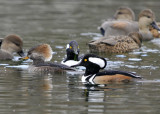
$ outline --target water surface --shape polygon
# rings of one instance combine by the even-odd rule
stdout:
[[[159,67],[160,47],[158,38],[156,41],[148,42],[144,42],[141,49],[133,52],[122,54],[98,54],[108,59],[108,65],[106,69],[114,69],[135,72],[143,77],[142,81],[125,84],[110,84],[101,86],[93,85],[86,85],[81,82],[81,77],[82,73],[51,74],[45,74],[29,73],[26,69],[27,65],[32,61],[22,62],[15,58],[14,61],[0,61],[0,113],[5,114],[48,114],[52,113],[57,114],[88,114],[118,113],[122,114],[127,113],[142,114],[151,113],[158,114],[160,111],[160,100],[160,83]],[[2,38],[9,34],[18,34],[24,39],[24,51],[26,51],[33,46],[40,43],[46,43],[50,44],[54,52],[52,61],[59,62],[65,57],[65,50],[66,44],[75,39],[80,44],[80,53],[82,54],[89,53],[87,44],[90,40],[99,38],[101,36],[97,28],[104,20],[112,17],[116,9],[120,6],[129,6],[135,11],[137,20],[137,14],[143,9],[150,8],[155,12],[158,22],[160,19],[159,8],[160,4],[160,0],[120,0],[122,1],[114,0],[39,0],[0,0],[0,20],[1,24],[0,29]],[[18,65],[24,65],[20,67],[20,69]]]

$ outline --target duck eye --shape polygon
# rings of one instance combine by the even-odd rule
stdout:
[[[147,16],[147,18],[150,18],[150,16]]]
[[[72,46],[70,46],[70,49],[72,49]]]
[[[84,59],[85,63],[87,60],[88,59]]]
[[[118,12],[118,14],[122,14],[122,12]]]
[[[16,43],[15,44],[16,46],[20,46],[20,44]]]

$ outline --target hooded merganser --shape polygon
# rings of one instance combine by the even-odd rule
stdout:
[[[131,33],[127,36],[122,36],[124,35],[118,36],[110,36],[107,38],[101,38],[95,41],[92,41],[88,43],[90,51],[91,52],[100,52],[115,53],[123,53],[132,51],[136,49],[139,49],[141,47],[142,39],[142,35],[138,33]]]
[[[0,40],[2,41],[1,44],[0,48],[1,46],[0,53],[0,60],[9,60],[13,59],[13,53],[15,52],[21,56],[21,57],[24,56],[24,53],[22,49],[23,45],[23,41],[22,40],[19,36],[15,35],[9,35],[7,36],[3,39]]]
[[[47,72],[45,73],[52,72],[64,72],[68,70],[72,71],[70,70],[74,71],[74,69],[62,64],[48,62],[46,61],[50,61],[52,58],[52,47],[51,49],[50,45],[46,44],[42,44],[31,48],[28,52],[27,56],[24,58],[22,59],[29,59],[29,58],[33,60],[33,64],[29,66],[28,70],[30,71],[28,72]]]
[[[106,38],[111,35],[116,36],[123,35],[127,35],[131,32],[140,32],[140,33],[143,37],[142,36],[142,40],[152,40],[154,38],[152,32],[149,30],[150,26],[154,26],[155,30],[156,29],[158,28],[155,22],[155,16],[152,10],[148,9],[146,9],[140,12],[138,22],[132,21],[123,20],[107,21],[102,24],[100,28],[100,30],[103,36],[107,37]]]
[[[101,57],[91,54],[86,54],[83,58],[77,65],[73,65],[72,67],[81,66],[87,67],[86,68],[85,74],[82,77],[82,82],[89,82],[93,84],[105,84],[113,82],[129,82],[133,80],[134,79],[140,79],[141,77],[134,74],[134,73],[122,71],[108,70],[102,71],[104,72],[99,72],[100,69],[104,69],[105,68],[107,63],[105,59]]]
[[[68,66],[71,66],[77,64],[80,59],[79,57],[79,53],[80,51],[78,43],[76,41],[72,41],[68,44],[67,44],[66,48],[67,58],[66,56],[65,60],[64,60],[60,63]]]

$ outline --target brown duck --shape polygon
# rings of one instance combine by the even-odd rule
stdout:
[[[52,47],[51,49],[50,45],[46,44],[42,44],[38,45],[34,47],[33,47],[28,51],[27,56],[22,59],[29,59],[29,58],[33,60],[33,63],[29,66],[28,71],[31,72],[35,72],[50,73],[52,72],[53,73],[57,72],[60,73],[67,71],[67,70],[71,71],[75,70],[73,69],[72,68],[62,64],[55,63],[49,62],[52,58]]]
[[[141,35],[138,33],[131,33],[127,36],[122,36],[124,35],[118,36],[110,36],[106,38],[106,37],[101,38],[98,40],[89,42],[89,46],[90,52],[100,52],[115,53],[123,53],[133,51],[135,49],[139,49],[141,47],[142,39],[142,35]]]
[[[15,52],[21,56],[24,56],[24,53],[22,49],[23,45],[23,41],[22,40],[19,36],[15,35],[9,35],[7,36],[3,39],[1,39],[1,44],[0,48],[1,46],[0,53],[0,60],[8,60],[13,59],[13,53]]]
[[[142,40],[152,40],[154,38],[152,32],[150,30],[150,26],[152,26],[157,29],[158,28],[155,22],[155,16],[152,10],[148,9],[144,9],[146,10],[141,11],[139,15],[138,22],[134,21],[120,20],[111,21],[107,21],[102,24],[100,28],[101,33],[106,37],[110,36],[111,35],[116,36],[123,35],[127,35],[131,32],[139,32],[142,36]]]

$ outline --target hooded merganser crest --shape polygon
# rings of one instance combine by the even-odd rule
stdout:
[[[29,58],[33,60],[33,64],[29,66],[28,70],[30,71],[28,72],[48,72],[46,73],[51,72],[65,72],[67,70],[75,70],[65,65],[60,64],[56,63],[46,62],[49,61],[52,59],[52,47],[51,49],[50,45],[46,44],[40,44],[42,45],[38,45],[34,47],[29,50],[27,56],[24,58],[22,59],[29,59]]]
[[[108,36],[106,39],[106,37],[98,39],[99,40],[89,42],[88,44],[89,46],[90,52],[99,52],[114,53],[123,53],[132,51],[136,49],[139,49],[141,47],[142,39],[142,35],[138,33],[131,33],[127,36],[122,36],[124,35],[118,36]]]
[[[158,28],[155,22],[155,17],[153,11],[149,9],[144,9],[146,10],[141,11],[139,15],[138,22],[133,21],[121,20],[111,21],[107,21],[102,24],[100,28],[100,30],[103,36],[107,37],[111,35],[116,36],[123,35],[127,35],[131,32],[140,32],[140,33],[143,37],[142,36],[142,40],[152,40],[154,38],[152,33],[151,32],[149,28],[151,27],[149,26],[153,26],[156,30]]]
[[[122,71],[106,70],[102,72],[99,72],[100,69],[104,69],[106,67],[107,63],[105,59],[101,57],[91,54],[86,54],[82,60],[76,65],[74,65],[71,67],[82,66],[86,67],[86,69],[85,73],[82,77],[82,82],[89,82],[95,84],[105,84],[113,82],[128,82],[132,81],[132,80],[137,78],[140,79],[141,77],[134,74],[134,73]]]
[[[71,66],[77,64],[79,60],[79,53],[80,51],[78,43],[76,41],[72,41],[68,44],[67,44],[66,48],[67,58],[66,56],[65,60],[64,60],[60,63],[68,66]]]
[[[13,59],[13,53],[15,52],[21,56],[21,57],[24,56],[24,53],[22,49],[23,45],[23,41],[22,40],[19,36],[15,35],[9,35],[7,36],[3,39],[1,39],[1,44],[0,48],[1,46],[0,53],[0,60],[9,60]]]

